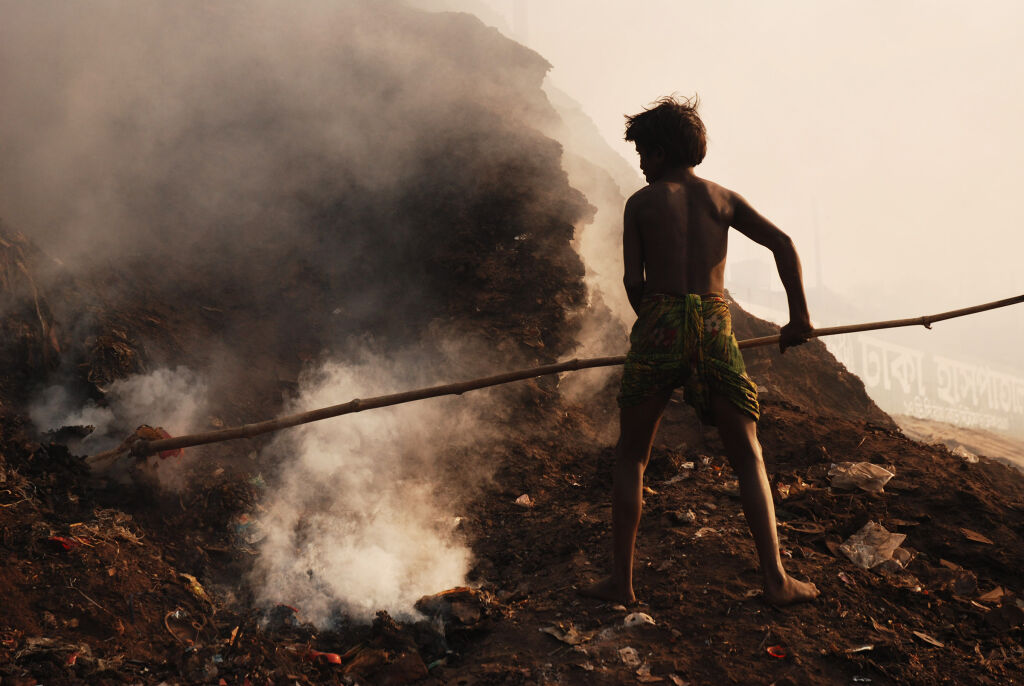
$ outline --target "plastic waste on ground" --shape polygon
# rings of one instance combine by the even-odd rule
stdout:
[[[656,623],[654,619],[648,614],[640,612],[635,612],[626,616],[623,621],[623,625],[628,628],[645,625],[655,625]]]
[[[859,488],[870,493],[881,493],[885,484],[894,477],[895,473],[878,465],[866,462],[843,462],[832,464],[828,473],[833,487],[845,489]]]
[[[952,450],[952,454],[959,457],[969,464],[976,464],[980,461],[978,456],[961,445]]]
[[[891,561],[897,568],[902,569],[912,558],[911,552],[899,547],[906,538],[905,534],[894,533],[887,530],[875,521],[869,521],[857,532],[839,546],[839,550],[858,566],[864,569],[875,569]]]

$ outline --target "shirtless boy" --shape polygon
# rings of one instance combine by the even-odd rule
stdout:
[[[729,309],[723,297],[728,232],[731,227],[772,251],[788,299],[790,322],[781,329],[780,351],[807,341],[811,326],[803,289],[800,263],[791,239],[734,192],[695,175],[693,168],[703,160],[706,149],[705,128],[697,113],[697,101],[662,98],[653,108],[627,118],[626,140],[635,143],[647,184],[627,201],[624,214],[624,284],[636,317],[619,396],[621,436],[616,447],[613,481],[613,563],[611,576],[585,589],[586,594],[627,604],[635,601],[632,578],[635,542],[641,514],[643,476],[659,421],[674,389],[683,386],[686,402],[694,407],[705,423],[716,425],[739,483],[742,506],[756,545],[767,601],[779,605],[811,600],[819,595],[815,585],[790,578],[781,562],[773,503],[756,430],[759,413],[756,388],[748,377],[732,330]]]

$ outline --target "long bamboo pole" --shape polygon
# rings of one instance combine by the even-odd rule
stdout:
[[[364,399],[355,399],[342,404],[231,428],[158,440],[137,440],[131,444],[130,452],[138,458],[164,451],[255,436],[341,415],[447,395],[460,395],[469,391],[547,375],[584,369],[620,365],[624,363],[625,355],[597,358],[579,359],[450,384],[446,384]],[[815,329],[811,333],[812,338],[840,334],[920,325],[930,329],[933,323],[1012,305],[1024,302],[1024,295],[951,311],[918,317]],[[781,336],[774,335],[739,341],[740,349],[776,344]],[[94,465],[111,460],[124,453],[125,447],[120,448],[86,458],[87,462]]]

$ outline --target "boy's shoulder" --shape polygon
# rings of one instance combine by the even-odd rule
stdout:
[[[681,193],[685,193],[693,187],[703,187],[716,204],[725,203],[731,205],[737,196],[733,191],[717,183],[693,175],[691,178],[684,182],[675,180],[657,181],[649,184],[639,189],[630,196],[626,203],[627,211],[631,206],[638,209],[642,206],[665,201]]]

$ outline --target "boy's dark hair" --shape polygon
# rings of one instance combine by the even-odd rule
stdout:
[[[639,147],[649,149],[660,148],[664,151],[669,162],[675,164],[682,164],[689,167],[698,165],[706,155],[706,132],[704,124],[698,114],[699,99],[696,95],[691,99],[666,96],[656,101],[653,106],[636,115],[626,117],[625,140],[636,143]]]

